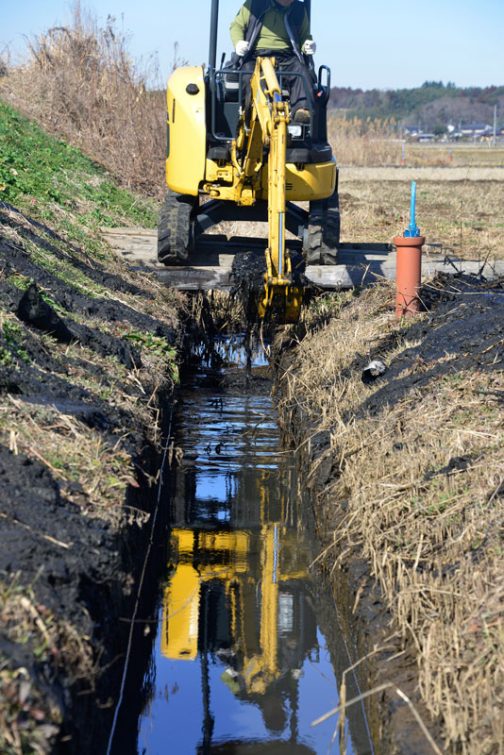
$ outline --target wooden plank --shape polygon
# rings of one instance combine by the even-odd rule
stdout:
[[[102,234],[106,237],[110,236],[111,238],[119,236],[144,238],[149,239],[157,239],[157,230],[153,229],[147,229],[140,227],[119,227],[117,228],[101,227],[100,230]]]
[[[381,277],[394,277],[391,275],[387,275],[387,269],[382,265],[375,265],[372,270],[370,265],[348,265],[338,264],[333,266],[313,265],[307,266],[304,273],[309,282],[318,288],[336,290],[348,289],[374,282]]]
[[[372,252],[386,254],[391,251],[393,248],[392,244],[375,242],[341,242],[338,246],[338,252],[356,251],[362,253]]]
[[[230,290],[232,283],[230,274],[232,269],[230,267],[192,267],[188,268],[166,267],[156,270],[156,277],[168,285],[177,289],[190,291],[207,290],[217,289],[222,290]]]
[[[189,291],[218,289],[229,290],[232,285],[230,274],[236,251],[252,251],[262,255],[261,241],[255,238],[235,238],[228,241],[222,236],[209,236],[198,252],[191,255],[191,266],[165,266],[158,263],[156,257],[157,231],[135,228],[101,229],[109,243],[130,263],[136,263],[134,269],[150,270],[163,282],[178,289]],[[337,255],[338,264],[325,266],[311,265],[306,267],[305,276],[312,285],[327,290],[339,290],[368,284],[381,278],[391,280],[395,278],[395,252],[390,244],[345,242],[340,245]],[[425,252],[422,263],[422,275],[424,280],[432,277],[438,272],[453,274],[464,272],[472,274],[482,274],[490,280],[504,275],[504,261],[490,262],[482,268],[482,262],[440,255],[441,244],[425,245]]]
[[[504,260],[501,260],[485,263],[481,261],[460,259],[446,257],[441,260],[429,259],[422,260],[422,278],[428,278],[433,277],[436,273],[441,272],[448,274],[464,273],[474,275],[482,275],[488,280],[494,280],[504,276]]]
[[[381,278],[394,281],[396,271],[395,254],[391,254],[389,258],[381,263],[370,263],[366,265],[349,265],[321,266],[311,265],[306,267],[305,276],[312,284],[322,289],[335,290],[346,289],[369,284]],[[431,259],[422,261],[422,277],[424,281],[433,277],[439,272],[451,275],[465,273],[474,275],[483,274],[489,281],[504,276],[504,261],[489,263],[482,269],[483,263],[479,261],[451,258]]]
[[[326,290],[342,290],[370,284],[380,279],[395,280],[395,253],[387,259],[360,264],[314,265],[307,266],[304,273],[306,279],[313,286]],[[228,290],[232,287],[231,268],[229,263],[225,266],[171,267],[159,266],[155,268],[150,268],[161,281],[180,290],[190,291],[220,289]],[[422,266],[422,275],[423,281],[432,278],[439,272],[451,275],[462,272],[475,275],[480,274],[482,263],[478,261],[459,260],[443,258],[424,260]],[[504,261],[485,266],[483,273],[487,279],[491,280],[504,276]]]

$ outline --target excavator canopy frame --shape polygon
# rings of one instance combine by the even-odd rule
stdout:
[[[209,56],[209,70],[216,70],[217,47],[219,16],[219,0],[212,0],[211,11],[210,37]],[[308,18],[311,26],[311,0],[303,0],[306,7]]]

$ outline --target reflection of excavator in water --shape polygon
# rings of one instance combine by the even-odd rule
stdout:
[[[299,543],[296,530],[284,527],[281,511],[275,513],[269,503],[269,489],[265,483],[259,489],[260,525],[254,530],[243,531],[176,528],[172,530],[172,571],[165,593],[161,651],[169,659],[194,661],[199,654],[202,666],[205,719],[203,723],[204,752],[209,752],[213,725],[210,710],[210,688],[208,682],[208,654],[226,663],[221,679],[237,698],[253,703],[260,708],[267,728],[274,732],[283,730],[287,722],[282,699],[290,699],[291,749],[285,752],[309,752],[304,746],[297,744],[297,678],[305,658],[317,649],[316,622],[302,583],[306,576],[306,569],[300,565],[308,560]]]
[[[216,67],[216,53],[219,1],[212,0],[209,67],[184,67],[176,69],[168,82],[167,101],[168,151],[166,163],[167,192],[161,212],[158,233],[158,258],[165,265],[186,265],[185,288],[189,288],[192,276],[197,289],[197,270],[191,266],[198,252],[210,260],[216,237],[202,235],[204,231],[223,220],[249,221],[268,220],[268,243],[265,253],[264,285],[258,294],[257,311],[261,319],[275,312],[281,322],[294,322],[298,318],[303,296],[299,275],[304,263],[294,270],[292,250],[300,250],[307,264],[334,263],[339,237],[339,219],[336,164],[327,140],[326,108],[330,90],[330,70],[322,65],[317,75],[312,67],[302,82],[313,89],[308,100],[314,102],[310,122],[306,124],[291,123],[288,93],[283,89],[282,78],[296,76],[291,71],[277,75],[273,58],[258,57],[253,75],[247,75],[238,68]],[[238,251],[231,242],[225,244],[226,253]],[[287,230],[299,240],[286,242]],[[293,203],[309,202],[308,211]],[[311,0],[304,0],[309,18]],[[241,249],[250,250],[250,238],[245,246]]]

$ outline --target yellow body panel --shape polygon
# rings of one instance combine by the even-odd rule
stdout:
[[[221,553],[223,563],[230,559],[229,569],[232,575],[248,571],[247,561],[250,548],[249,537],[246,532],[234,531],[224,532],[204,532],[199,535],[199,548],[206,553],[215,552]],[[216,561],[210,565],[205,566],[205,573],[220,576],[222,569],[222,563]]]
[[[286,201],[311,201],[330,197],[334,193],[336,178],[336,161],[324,163],[306,164],[299,167],[291,163],[286,163]],[[238,197],[236,172],[232,165],[227,163],[223,166],[212,160],[206,159],[206,181],[204,185],[204,190],[216,198],[232,201],[237,201]],[[261,183],[255,194],[255,199],[268,200],[268,175],[267,164],[264,165],[261,177]]]
[[[191,564],[179,563],[165,591],[163,609],[163,628],[161,642],[161,651],[164,656],[172,659],[187,660],[193,660],[197,657],[198,644],[199,599],[200,589],[200,578],[197,571]]]
[[[331,197],[335,188],[337,169],[335,159],[330,162],[304,165],[300,168],[293,164],[286,164],[286,197],[287,201],[311,201]],[[267,198],[267,175],[263,177],[263,198]]]
[[[169,130],[169,152],[166,162],[166,182],[168,187],[177,193],[194,196],[202,192],[213,197],[251,206],[256,200],[268,200],[268,165],[266,160],[261,166],[250,187],[243,186],[236,166],[231,162],[217,162],[206,157],[207,141],[206,107],[204,73],[202,67],[183,67],[175,70],[168,81],[167,94],[167,122]],[[336,162],[332,161],[323,163],[297,165],[289,162],[285,166],[286,193],[286,201],[310,201],[330,197],[334,191],[336,178]],[[190,94],[185,90],[189,84],[195,84],[199,90],[197,94]]]
[[[166,182],[168,187],[177,193],[194,196],[198,196],[199,186],[204,177],[206,154],[206,108],[205,85],[202,67],[183,67],[175,70],[168,81],[167,92],[167,120],[169,132],[169,150],[166,162]],[[199,91],[195,94],[190,94],[185,90],[189,85],[196,85]]]
[[[179,529],[177,528],[173,530],[171,537],[172,543],[172,548],[174,548],[178,554],[178,558],[181,559],[185,556],[187,561],[188,556],[192,557],[194,549],[194,532],[190,530]]]

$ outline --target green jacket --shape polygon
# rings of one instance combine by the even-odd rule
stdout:
[[[285,15],[290,10],[279,5],[273,0],[269,0],[271,7],[266,11],[262,21],[262,26],[256,44],[254,45],[255,49],[285,50],[291,47],[289,36],[285,24]],[[246,0],[238,12],[230,27],[230,34],[234,48],[238,42],[245,39],[251,16],[251,7],[253,0]],[[308,17],[304,9],[304,16],[301,24],[298,43],[300,48],[310,36]]]

